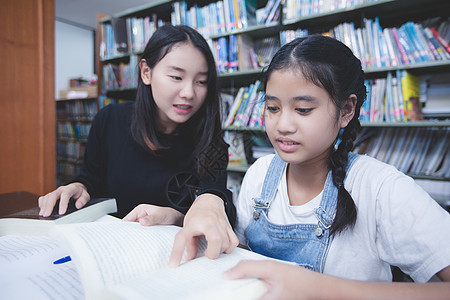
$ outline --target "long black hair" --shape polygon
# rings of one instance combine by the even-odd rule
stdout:
[[[341,142],[335,151],[334,146],[330,150],[329,167],[332,172],[334,185],[338,188],[338,196],[336,214],[331,227],[331,234],[339,233],[348,227],[352,227],[356,223],[357,213],[356,206],[351,196],[344,187],[344,181],[346,174],[346,166],[348,159],[348,154],[352,149],[355,138],[361,127],[359,121],[360,109],[366,97],[366,88],[364,84],[364,73],[360,62],[346,45],[332,38],[318,35],[313,35],[308,37],[296,39],[282,47],[274,56],[264,76],[266,85],[269,78],[273,71],[284,69],[298,69],[306,79],[327,91],[337,108],[338,115],[344,104],[352,94],[356,95],[357,100],[355,108],[355,114],[340,136]]]
[[[180,26],[164,25],[155,32],[149,40],[145,48],[141,58],[145,60],[148,67],[152,68],[168,54],[176,44],[190,43],[204,55],[208,67],[207,90],[206,98],[200,109],[186,122],[178,126],[176,130],[178,135],[194,147],[194,156],[197,160],[197,168],[199,173],[203,173],[210,163],[206,161],[209,156],[207,153],[212,146],[215,149],[221,146],[213,146],[213,144],[221,143],[222,139],[220,108],[220,104],[217,81],[217,75],[214,57],[205,39],[195,30],[187,26]],[[157,107],[152,94],[151,86],[145,85],[140,75],[141,70],[139,69],[137,93],[136,97],[134,115],[132,119],[131,129],[132,135],[136,142],[147,150],[156,152],[169,147],[165,143],[162,132],[158,129],[157,120]]]

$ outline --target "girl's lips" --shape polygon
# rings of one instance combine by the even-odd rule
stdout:
[[[278,146],[279,147],[281,151],[288,152],[292,152],[296,150],[299,146],[300,144],[294,141],[290,140],[276,139]]]
[[[177,105],[173,105],[175,112],[179,113],[180,114],[188,114],[192,110],[192,106],[190,105],[184,105],[181,104]]]

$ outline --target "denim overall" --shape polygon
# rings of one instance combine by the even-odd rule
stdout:
[[[303,267],[322,273],[332,238],[329,230],[334,218],[336,207],[338,190],[332,181],[331,171],[328,173],[321,201],[319,207],[315,208],[314,213],[317,219],[317,224],[298,224],[280,225],[270,222],[267,217],[271,202],[273,201],[279,183],[287,164],[276,154],[271,162],[264,180],[263,188],[259,198],[254,198],[254,206],[253,219],[249,226],[245,229],[245,234],[247,241],[247,246],[253,251],[271,257],[283,260],[294,262]],[[346,167],[347,171],[358,156],[359,155],[349,152],[348,162]]]

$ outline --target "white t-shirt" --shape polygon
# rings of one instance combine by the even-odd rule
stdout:
[[[426,282],[435,274],[450,264],[450,214],[442,208],[411,178],[405,175],[393,167],[368,156],[362,156],[355,161],[344,182],[345,188],[351,195],[357,207],[357,219],[353,229],[347,229],[334,237],[324,267],[324,273],[350,279],[373,281],[392,281],[390,265],[397,266],[417,282]],[[252,222],[253,206],[252,198],[260,196],[265,175],[273,157],[273,153],[257,160],[249,169],[244,177],[239,196],[235,203],[237,210],[237,222],[235,230],[241,244],[246,245],[244,234],[245,228]],[[298,206],[290,206],[287,192],[286,173],[284,173],[277,189],[275,197],[270,206],[268,217],[271,222],[278,224],[309,223],[318,223],[312,211],[320,202],[322,193],[304,205]]]

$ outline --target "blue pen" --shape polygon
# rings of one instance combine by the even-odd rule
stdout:
[[[66,257],[61,258],[53,262],[53,264],[60,264],[71,261],[71,257],[70,256],[66,256]]]

